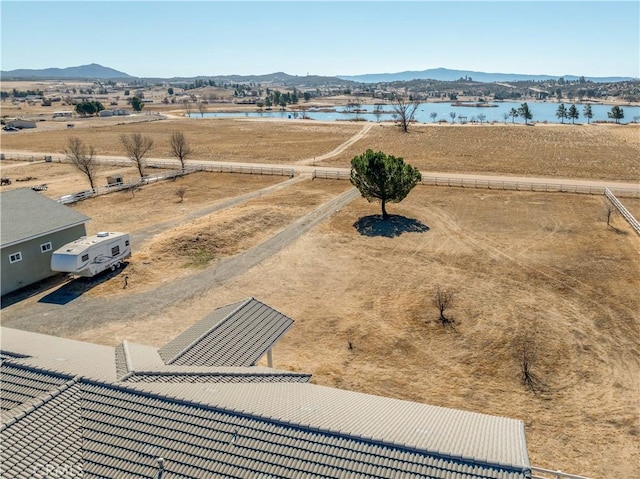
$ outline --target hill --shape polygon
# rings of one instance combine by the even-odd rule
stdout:
[[[135,78],[126,73],[107,67],[92,63],[93,64],[62,68],[30,69],[20,69],[0,72],[0,75],[3,80],[34,79],[105,79]]]
[[[420,71],[408,71],[393,73],[383,73],[348,76],[341,75],[339,78],[363,83],[383,83],[399,81],[407,81],[419,79],[426,79],[442,81],[455,81],[461,78],[470,78],[477,82],[483,82],[487,83],[498,82],[529,81],[536,81],[555,80],[561,78],[560,76],[504,73],[491,73],[463,70],[455,70],[443,68],[437,68]],[[594,82],[603,83],[634,80],[632,77],[585,77],[585,79]],[[573,75],[567,75],[562,77],[568,81],[578,80],[580,77]]]

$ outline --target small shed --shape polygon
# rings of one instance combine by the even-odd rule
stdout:
[[[108,185],[118,185],[123,183],[123,176],[119,174],[115,174],[107,177],[107,181]]]
[[[99,112],[99,117],[112,117],[113,115],[113,111],[109,110],[103,110]]]

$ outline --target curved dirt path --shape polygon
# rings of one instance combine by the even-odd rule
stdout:
[[[179,307],[179,302],[191,300],[206,293],[210,289],[243,274],[266,259],[277,253],[336,211],[359,196],[358,189],[352,188],[297,220],[274,236],[242,253],[222,260],[201,272],[161,286],[153,290],[116,299],[80,297],[74,299],[66,304],[55,304],[39,302],[27,304],[16,303],[2,310],[2,322],[3,326],[62,336],[76,335],[85,330],[96,328],[107,323],[119,321],[129,321],[160,314],[169,307]]]
[[[318,156],[301,160],[294,163],[296,165],[313,165],[317,161],[319,162],[337,155],[341,153],[352,145],[366,136],[366,135],[375,124],[366,124],[360,131],[343,143],[333,150],[325,154]]]
[[[131,235],[132,243],[139,250],[143,243],[151,239],[156,235],[179,225],[187,221],[191,221],[210,214],[216,212],[244,203],[250,200],[288,187],[296,183],[310,179],[310,175],[299,175],[277,184],[273,185],[235,197],[231,198],[207,207],[190,212],[186,217],[172,220],[152,225],[136,233]]]

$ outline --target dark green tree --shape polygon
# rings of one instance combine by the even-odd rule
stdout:
[[[78,104],[77,104],[75,109],[78,114],[83,115],[93,115],[105,109],[103,105],[98,101],[84,101]]]
[[[583,110],[583,115],[586,119],[587,118],[588,123],[590,123],[590,119],[594,118],[593,117],[593,114],[592,109],[590,104],[586,104]]]
[[[615,120],[616,124],[618,124],[620,119],[624,119],[624,112],[622,108],[616,105],[612,107],[610,112],[607,113],[608,117]]]
[[[567,118],[568,113],[566,108],[564,104],[563,103],[559,105],[555,114],[557,118],[561,119],[561,123],[564,123],[564,119]]]
[[[358,188],[362,196],[370,202],[376,200],[381,203],[382,215],[383,219],[388,219],[389,215],[386,210],[386,203],[392,202],[396,203],[402,201],[422,178],[419,170],[410,165],[404,163],[403,159],[388,155],[380,151],[375,152],[369,148],[364,154],[354,157],[351,161],[351,183]]]
[[[534,117],[527,103],[526,102],[521,104],[521,105],[518,109],[518,115],[523,118],[525,119],[525,124],[528,124],[528,120],[530,120]]]
[[[511,108],[511,109],[509,113],[512,119],[512,123],[516,122],[515,121],[515,118],[519,116],[518,110],[515,108]]]
[[[173,87],[169,87],[167,91],[168,95],[172,95],[174,94],[174,90]]]
[[[144,105],[140,99],[136,96],[135,96],[131,98],[131,105],[134,111],[140,112],[144,106]]]
[[[567,111],[567,117],[571,119],[573,125],[575,122],[575,120],[579,118],[579,113],[578,109],[575,104],[572,104]]]

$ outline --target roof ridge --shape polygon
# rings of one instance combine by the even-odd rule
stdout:
[[[204,371],[202,370],[186,371],[154,370],[144,371],[132,371],[132,374],[126,378],[139,375],[160,376],[172,376],[176,375],[185,376],[209,376],[248,377],[271,376],[283,376],[306,377],[310,377],[313,375],[309,373],[293,372],[274,369],[270,371],[253,371],[239,372],[217,371]]]
[[[246,299],[241,301],[240,300],[240,305],[225,316],[222,320],[215,324],[212,328],[208,329],[196,338],[189,344],[179,353],[167,362],[165,362],[166,365],[170,365],[172,364],[183,356],[192,348],[201,341],[213,331],[221,324],[225,322],[228,318],[235,314],[243,308],[250,302],[253,300],[256,301],[254,297],[250,297]],[[184,331],[188,331],[189,327],[188,329]]]
[[[12,415],[9,419],[5,421],[4,418],[0,427],[0,432],[24,418],[68,389],[82,380],[82,376],[74,376],[69,380],[52,390],[48,391],[43,394],[24,403],[8,411],[3,412],[3,417],[7,414]],[[14,415],[10,413],[15,410],[17,411]]]
[[[467,465],[488,467],[518,472],[523,472],[530,469],[530,466],[524,465],[507,464],[461,455],[455,455],[407,445],[402,443],[366,436],[349,433],[320,426],[304,426],[299,423],[291,422],[270,416],[266,416],[244,410],[240,411],[221,406],[170,395],[166,393],[154,392],[138,387],[136,383],[109,383],[92,379],[84,379],[83,382],[97,386],[131,393],[175,404],[215,411],[238,417],[246,418],[292,428],[300,431],[320,433],[337,438],[345,438],[376,446],[381,446],[401,450]]]
[[[121,344],[126,367],[128,372],[130,372],[134,371],[130,354],[128,346],[128,341],[124,338]]]

